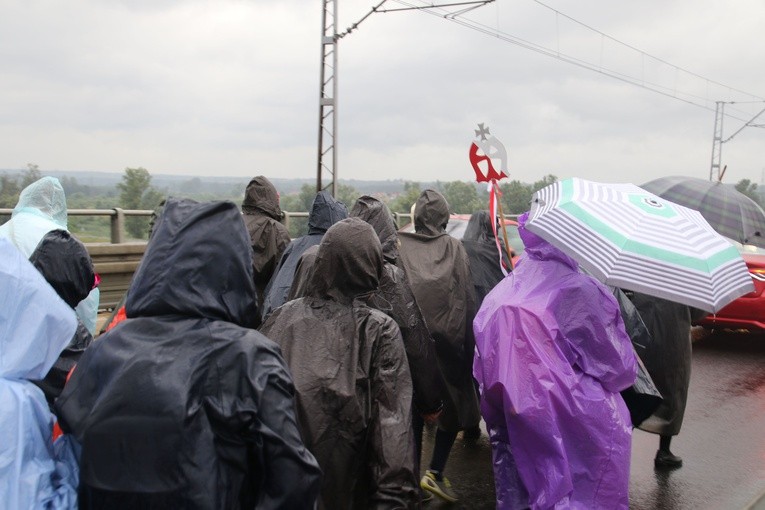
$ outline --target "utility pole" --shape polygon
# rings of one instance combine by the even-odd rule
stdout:
[[[382,0],[358,21],[340,34],[337,30],[338,0],[322,0],[323,5],[322,12],[321,64],[320,79],[319,118],[317,173],[316,191],[327,190],[335,197],[337,193],[338,172],[337,157],[337,148],[338,136],[337,123],[338,93],[338,41],[356,29],[360,23],[376,12],[389,12],[431,9],[449,7],[461,7],[456,11],[446,14],[443,18],[453,18],[483,5],[493,2],[495,0],[471,0],[422,6],[412,6],[384,10],[380,8],[387,0]]]
[[[765,108],[755,115],[728,138],[723,140],[723,128],[724,106],[727,102],[717,101],[715,113],[715,124],[713,136],[713,144],[709,180],[711,181],[715,179],[713,170],[717,169],[717,180],[722,180],[722,174],[720,169],[721,161],[722,144],[729,141],[747,127],[765,127],[763,124],[755,124],[754,121],[765,112]],[[729,102],[726,104],[735,104],[735,102]]]
[[[337,0],[323,0],[322,22],[321,57],[319,112],[318,153],[317,164],[317,192],[325,189],[323,178],[324,173],[329,178],[326,186],[334,198],[337,194],[337,142],[336,138],[337,128],[337,68],[338,58],[337,49],[338,45],[337,22]]]
[[[723,118],[724,118],[724,107],[725,103],[721,101],[716,101],[715,122],[713,137],[713,143],[712,154],[709,178],[710,181],[714,180],[714,175],[717,175],[719,181],[720,173],[720,169],[722,146]],[[714,173],[715,169],[718,170],[716,174]]]

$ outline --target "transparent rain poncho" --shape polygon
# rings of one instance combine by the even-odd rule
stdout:
[[[52,230],[62,229],[67,230],[67,207],[64,189],[57,178],[46,176],[32,183],[22,190],[17,204],[13,210],[11,220],[0,226],[0,236],[9,239],[22,253],[26,258],[30,257],[43,237]],[[100,297],[100,292],[96,286],[87,297],[76,306],[77,315],[93,335],[95,331]]]

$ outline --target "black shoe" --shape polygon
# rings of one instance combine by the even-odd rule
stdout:
[[[654,462],[656,468],[676,469],[682,466],[682,458],[677,456],[673,454],[669,451],[659,449],[657,452]]]

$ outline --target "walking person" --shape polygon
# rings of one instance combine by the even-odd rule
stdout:
[[[78,466],[76,456],[67,437],[61,438],[54,444],[52,434],[54,421],[43,391],[31,382],[44,378],[74,335],[77,327],[75,312],[58,295],[21,252],[5,239],[0,239],[0,311],[0,427],[3,436],[0,442],[0,507],[11,509],[30,509],[34,508],[77,509]]]
[[[43,276],[64,302],[68,304],[72,309],[87,296],[94,285],[95,273],[92,261],[85,246],[65,230],[52,230],[44,236],[29,259],[32,264]],[[34,381],[44,392],[49,405],[52,411],[55,399],[61,394],[70,371],[75,366],[87,347],[92,343],[93,337],[78,317],[76,331],[49,371],[43,379]]]
[[[663,399],[654,413],[640,424],[637,428],[660,436],[659,446],[654,459],[655,467],[661,469],[674,469],[682,466],[682,458],[674,454],[670,449],[672,437],[678,435],[682,427],[690,382],[692,355],[691,326],[693,320],[703,317],[707,313],[681,304],[635,292],[627,292],[628,296],[637,309],[652,338],[652,342],[637,351]]]
[[[390,317],[369,307],[360,299],[377,289],[383,263],[381,245],[371,226],[357,218],[348,218],[337,223],[329,229],[319,245],[306,295],[277,308],[261,327],[261,331],[279,344],[295,380],[299,425],[307,446],[317,459],[323,473],[320,509],[356,508],[365,509],[415,508],[418,502],[415,486],[413,433],[411,428],[412,386],[405,350],[398,326]]]
[[[291,241],[288,230],[281,222],[283,215],[279,205],[279,194],[271,182],[265,176],[256,176],[250,180],[245,191],[245,195],[242,205],[243,217],[250,237],[253,254],[253,267],[258,304],[262,307],[265,290],[279,262],[284,251]]]
[[[60,182],[57,178],[46,176],[30,184],[21,191],[17,205],[13,209],[11,219],[0,226],[0,238],[8,238],[27,258],[31,255],[45,234],[53,230],[62,229],[67,231],[67,204],[64,190]],[[95,334],[100,296],[100,289],[96,286],[90,290],[88,296],[77,304],[75,308],[77,315],[91,334]]]
[[[637,366],[633,349],[623,324],[618,303],[607,287],[580,271],[574,259],[524,228],[527,213],[519,218],[519,232],[526,248],[515,270],[487,295],[475,319],[476,350],[474,373],[481,389],[481,411],[489,432],[492,449],[498,509],[509,510],[566,508],[597,509],[627,509],[629,505],[629,474],[631,447],[631,425],[629,412],[619,392],[635,382]]]
[[[435,343],[437,363],[444,382],[443,411],[439,418],[431,462],[420,482],[421,488],[449,502],[456,502],[458,497],[444,473],[451,449],[459,431],[477,426],[480,421],[477,396],[471,372],[472,353],[474,348],[472,324],[475,313],[475,299],[468,257],[461,242],[444,232],[449,219],[449,206],[443,196],[434,190],[424,190],[417,200],[414,215],[415,233],[400,233],[401,244],[399,262],[405,273]],[[416,441],[421,442],[423,422],[415,415]]]
[[[325,191],[320,191],[316,195],[312,204],[308,219],[308,231],[306,235],[292,241],[285,250],[267,286],[261,312],[264,321],[272,311],[286,302],[294,278],[297,265],[303,252],[312,246],[319,244],[327,230],[334,224],[348,216],[347,208],[343,203],[336,200],[332,195]]]
[[[485,297],[505,276],[502,269],[502,264],[508,272],[512,268],[506,251],[502,248],[501,255],[498,249],[492,226],[492,219],[488,211],[482,210],[472,214],[462,238],[462,242],[468,257],[474,290],[476,298],[476,309],[480,309],[482,303]],[[481,427],[477,425],[463,431],[463,439],[474,441],[481,436]],[[471,367],[473,362],[472,357],[470,361]]]
[[[251,328],[256,304],[250,241],[241,213],[233,202],[197,203],[191,200],[168,199],[127,293],[126,306],[127,318],[87,348],[56,404],[62,429],[75,437],[82,446],[79,494],[81,508],[128,509],[152,508],[249,509],[314,508],[321,471],[300,437],[293,405],[294,388],[290,374],[276,344]]]

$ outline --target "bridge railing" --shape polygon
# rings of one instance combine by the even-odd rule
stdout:
[[[129,239],[126,234],[125,223],[125,218],[134,216],[143,217],[150,217],[153,210],[132,210],[117,208],[112,209],[68,209],[68,216],[104,216],[110,218],[111,226],[111,242],[101,243],[85,243],[93,261],[95,269],[101,278],[100,291],[100,308],[104,310],[112,309],[117,305],[128,288],[133,274],[137,268],[144,253],[147,242],[143,240],[138,241]],[[308,212],[289,212],[285,211],[282,223],[289,229],[291,222],[298,218],[308,218]],[[398,225],[402,226],[409,221],[410,214],[394,213]],[[0,209],[0,225],[11,217],[12,209]]]

